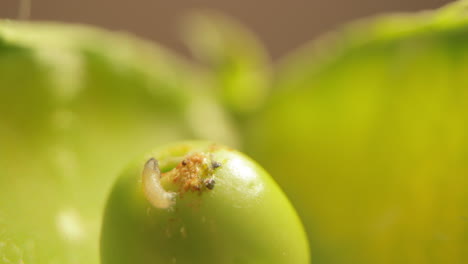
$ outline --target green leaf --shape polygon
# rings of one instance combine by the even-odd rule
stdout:
[[[250,154],[266,167],[285,190],[298,210],[309,234],[313,263],[468,263],[468,192],[467,128],[468,124],[468,1],[461,1],[434,12],[389,15],[357,22],[312,43],[285,59],[279,70],[273,98],[264,112],[255,119],[246,145]]]
[[[207,83],[213,86],[215,95],[220,101],[235,118],[242,120],[249,114],[256,110],[263,104],[269,93],[270,79],[270,60],[263,47],[252,33],[234,20],[213,11],[200,11],[190,14],[185,20],[184,39],[195,57],[205,69]]]

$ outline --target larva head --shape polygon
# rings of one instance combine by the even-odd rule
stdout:
[[[131,165],[119,179],[113,189],[108,202],[103,224],[101,244],[102,264],[153,263],[287,263],[309,263],[309,257],[307,240],[296,213],[282,191],[264,170],[248,157],[234,150],[208,142],[184,142],[153,151]]]

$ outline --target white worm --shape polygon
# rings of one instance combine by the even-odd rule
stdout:
[[[147,199],[154,207],[163,209],[168,208],[175,204],[175,199],[177,194],[173,192],[168,192],[162,187],[160,179],[161,179],[161,173],[159,167],[158,161],[154,158],[150,158],[146,163],[143,170],[142,175],[142,180],[143,190],[145,195]]]

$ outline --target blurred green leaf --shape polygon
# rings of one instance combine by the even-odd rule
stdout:
[[[208,81],[214,88],[214,92],[220,101],[235,118],[239,120],[246,119],[247,115],[258,109],[264,102],[269,92],[270,80],[270,60],[264,49],[255,36],[248,30],[230,18],[213,11],[199,11],[191,14],[185,19],[183,35],[186,42],[195,57],[205,69]]]
[[[461,1],[437,11],[414,14],[398,14],[357,22],[312,43],[285,59],[278,70],[275,93],[265,110],[253,120],[247,144],[250,154],[266,167],[290,196],[304,222],[309,234],[313,263],[468,263],[468,179],[467,138],[468,116],[468,1]]]

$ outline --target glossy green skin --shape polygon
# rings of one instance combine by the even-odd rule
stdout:
[[[265,112],[255,120],[247,146],[250,154],[266,168],[284,189],[297,209],[308,232],[314,263],[325,264],[354,263],[358,264],[389,263],[427,264],[432,263],[468,263],[468,132],[468,20],[465,1],[433,13],[412,17],[395,17],[381,18],[352,26],[334,35],[331,41],[325,41],[326,52],[314,46],[305,48],[287,61],[281,72],[276,94]]]
[[[295,211],[279,187],[263,169],[253,161],[239,152],[223,147],[210,151],[211,142],[182,142],[156,150],[133,163],[120,177],[113,189],[108,201],[103,224],[101,247],[102,264],[175,263],[189,264],[204,263],[266,263],[293,263],[302,264],[309,263],[308,243],[300,221]],[[175,208],[171,209],[155,209],[146,199],[142,192],[141,181],[142,167],[151,156],[159,159],[169,156],[179,156],[187,150],[209,151],[213,160],[223,164],[213,173],[216,183],[213,190],[207,190],[203,193],[187,193],[177,198]]]

